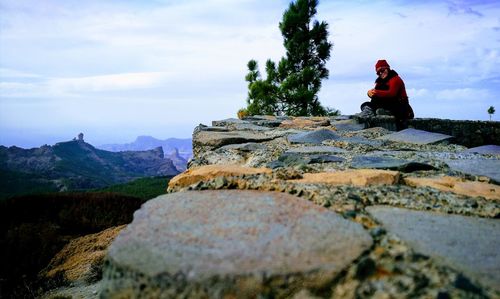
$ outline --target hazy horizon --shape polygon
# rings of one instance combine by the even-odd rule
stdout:
[[[201,123],[208,125],[214,120],[236,117],[237,110],[246,106],[247,84],[244,79],[248,60],[257,59],[262,73],[267,58],[276,61],[285,54],[278,25],[290,1],[240,0],[189,0],[183,1],[161,0],[142,1],[10,0],[0,0],[0,144],[8,146],[35,147],[72,139],[83,131],[86,141],[94,145],[133,142],[137,136],[148,135],[160,139],[175,138],[190,138],[194,127]],[[376,2],[360,1],[319,1],[317,19],[329,22],[330,41],[334,44],[329,62],[330,78],[324,81],[319,97],[323,105],[339,109],[344,114],[356,114],[375,78],[374,65],[377,59],[386,59],[404,80],[416,117],[431,117],[453,119],[488,120],[487,107],[500,108],[500,3],[496,1],[419,1],[393,0]],[[498,111],[492,119],[499,120]]]

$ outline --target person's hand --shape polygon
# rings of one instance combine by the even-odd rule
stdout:
[[[367,94],[368,94],[368,95],[370,98],[374,95],[375,91],[374,89],[370,89]]]

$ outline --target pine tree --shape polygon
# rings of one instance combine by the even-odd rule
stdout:
[[[266,61],[266,79],[262,79],[258,69],[258,63],[254,60],[250,60],[248,65],[249,72],[246,77],[249,89],[247,103],[248,103],[247,112],[251,115],[259,114],[288,115],[294,116],[325,115],[339,112],[333,109],[325,109],[320,103],[317,95],[321,87],[321,80],[328,78],[329,71],[324,66],[329,58],[332,45],[328,40],[328,23],[312,20],[317,11],[318,0],[298,0],[289,4],[289,8],[284,12],[282,21],[279,26],[284,39],[284,46],[286,50],[286,57],[282,57],[278,64],[270,60]]]

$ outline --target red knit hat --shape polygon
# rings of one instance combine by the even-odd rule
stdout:
[[[390,68],[390,67],[386,60],[378,60],[375,66],[376,71],[377,71],[381,68]]]

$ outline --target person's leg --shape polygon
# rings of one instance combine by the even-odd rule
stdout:
[[[403,130],[408,128],[408,120],[406,119],[400,119],[396,118],[395,120],[396,124],[396,130],[399,131]]]
[[[361,117],[371,117],[375,116],[375,111],[377,106],[372,101],[370,102],[365,102],[362,104],[361,105],[361,113],[357,114]]]

